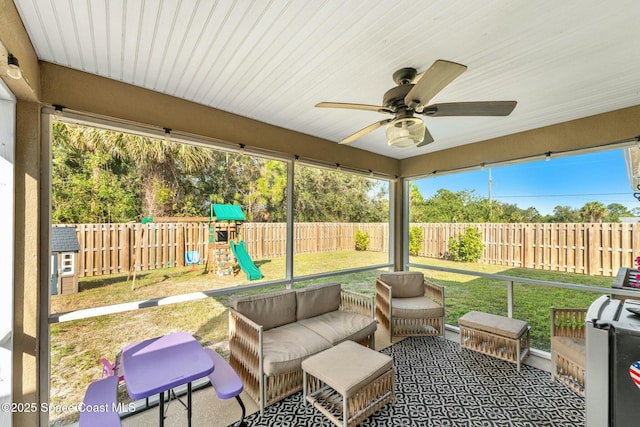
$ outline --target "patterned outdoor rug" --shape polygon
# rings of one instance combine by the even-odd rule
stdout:
[[[439,337],[411,337],[380,351],[393,357],[395,370],[395,402],[385,406],[360,425],[384,427],[389,426],[482,426],[555,427],[584,425],[585,399],[558,382],[550,382],[550,373],[524,364],[519,374],[513,364],[467,350],[460,350],[458,343]],[[245,418],[249,426],[333,426],[326,418],[310,405],[302,402],[302,393],[299,392],[266,408],[264,417],[260,417],[259,412]]]

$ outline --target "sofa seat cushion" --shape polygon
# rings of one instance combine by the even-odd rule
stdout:
[[[566,358],[583,367],[586,367],[586,358],[585,339],[581,338],[557,336],[553,336],[551,339],[551,346],[555,352],[561,354]]]
[[[435,318],[444,316],[444,307],[426,297],[414,297],[412,298],[392,298],[392,313],[393,317],[402,318]]]
[[[263,353],[264,371],[267,376],[277,375],[301,369],[301,362],[309,356],[331,347],[331,344],[313,331],[297,323],[292,323],[271,329],[263,333]]]
[[[347,340],[358,341],[363,339],[370,335],[374,334],[377,327],[376,321],[373,318],[354,313],[342,311],[334,311],[314,317],[302,320],[297,322],[327,340],[332,346]]]

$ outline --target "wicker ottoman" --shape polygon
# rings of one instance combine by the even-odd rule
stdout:
[[[394,400],[393,382],[394,378],[393,362],[392,358],[351,341],[346,341],[302,361],[303,379],[303,397],[319,410],[337,426],[355,426],[386,404]]]
[[[502,316],[475,311],[471,311],[459,318],[458,323],[460,327],[460,339],[461,347],[469,349],[494,357],[517,364],[517,370],[520,371],[521,363],[529,353],[530,346],[529,333],[530,327],[527,322]]]

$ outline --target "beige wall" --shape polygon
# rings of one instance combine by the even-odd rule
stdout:
[[[39,91],[39,84],[40,80],[38,59],[12,0],[0,0],[0,76],[17,98],[37,102]],[[19,61],[23,75],[23,79],[17,80],[10,78],[6,75],[7,59],[7,55],[10,51]]]
[[[339,163],[343,166],[366,171],[370,169],[378,173],[394,176],[398,174],[399,161],[390,158],[268,124],[145,89],[48,63],[41,63],[42,91],[41,101],[46,104],[59,104],[69,109],[151,126],[159,130],[169,127],[173,131],[251,147],[332,164]]]

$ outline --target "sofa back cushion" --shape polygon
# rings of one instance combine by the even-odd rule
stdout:
[[[247,296],[230,300],[231,307],[257,324],[262,325],[264,330],[268,330],[280,326],[296,321],[296,294],[295,290],[282,290]]]
[[[401,271],[403,272],[384,273],[380,274],[379,279],[392,288],[392,298],[406,298],[424,296],[424,275],[420,272],[415,272]]]
[[[297,320],[301,320],[313,317],[339,309],[341,285],[338,283],[325,283],[327,284],[312,285],[296,291],[297,303],[297,312],[296,316]]]

